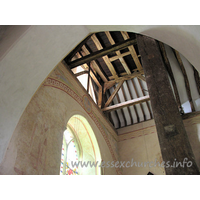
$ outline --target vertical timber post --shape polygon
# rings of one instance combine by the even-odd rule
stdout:
[[[176,103],[170,84],[168,77],[167,72],[165,68],[157,42],[153,39],[142,35],[137,35],[137,41],[139,52],[141,56],[143,66],[149,93],[156,127],[161,150],[162,155],[163,159],[166,173],[168,175],[192,175],[199,174],[199,170],[194,157],[187,135],[183,122]]]

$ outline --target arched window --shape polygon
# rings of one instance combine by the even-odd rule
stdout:
[[[65,175],[78,175],[78,167],[72,165],[72,162],[77,162],[79,157],[79,147],[77,143],[76,139],[73,134],[70,130],[69,128],[64,131],[63,136],[62,152],[61,157],[60,174]]]
[[[96,138],[92,129],[90,125],[86,119],[83,116],[79,115],[73,115],[75,116],[71,117],[67,124],[67,129],[64,131],[63,136],[63,142],[62,146],[61,157],[60,174],[63,175],[100,175],[101,173],[101,169],[99,166],[101,162],[101,159],[99,147]]]

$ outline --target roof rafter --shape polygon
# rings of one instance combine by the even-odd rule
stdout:
[[[170,63],[168,59],[166,51],[163,43],[162,42],[158,42],[160,47],[161,53],[164,59],[165,66],[167,70],[169,75],[172,82],[173,87],[175,96],[176,98],[177,103],[179,108],[181,107],[181,103],[178,90],[175,79],[173,73]]]
[[[92,60],[91,63],[91,68],[98,73],[101,78],[104,82],[107,82],[108,81],[104,74],[103,73],[100,69],[98,65],[95,60]],[[85,45],[84,46],[83,44],[82,49],[85,54],[86,55],[90,55],[90,53],[88,49],[87,49]]]
[[[102,58],[108,67],[111,73],[114,77],[114,78],[118,78],[118,76],[115,69],[114,68],[114,67],[110,61],[107,55],[103,56]],[[95,34],[94,33],[91,37],[91,38],[95,44],[98,50],[102,50],[103,48],[100,42],[97,38]]]
[[[188,98],[191,108],[192,112],[196,111],[195,110],[194,104],[192,100],[191,89],[190,91],[190,86],[187,74],[184,66],[180,56],[179,52],[173,49],[175,55],[179,64],[181,70],[184,78],[185,85]]]
[[[119,50],[117,51],[116,52],[117,56],[119,56],[119,59],[127,74],[131,74],[131,72],[123,57],[120,56],[122,55]],[[113,46],[115,43],[110,33],[111,32],[106,31],[105,33],[108,39]]]
[[[118,50],[121,50],[127,47],[128,46],[135,44],[136,44],[136,39],[134,39],[130,38],[130,39],[117,43],[116,44],[109,47],[107,47],[96,52],[95,52],[83,57],[83,58],[78,59],[70,62],[70,61],[67,62],[68,66],[72,69],[87,62],[89,62],[96,59],[109,54],[110,53],[114,52]]]
[[[109,58],[111,62],[115,61],[116,60],[131,54],[131,52],[127,51],[129,52],[121,53],[119,55],[111,57],[112,58]]]
[[[193,65],[192,68],[193,66],[194,76],[197,88],[199,94],[200,96],[200,78],[199,73]]]
[[[93,69],[92,71],[87,64],[83,64],[85,69],[86,69],[88,73],[92,78],[99,88],[100,86],[101,88],[101,83],[100,85],[99,81],[96,76],[94,72],[93,73]],[[83,57],[79,54],[81,53],[76,52],[78,53],[76,54],[78,57],[79,58]],[[76,73],[75,75],[77,76]]]
[[[128,47],[128,48],[131,53],[131,55],[136,65],[138,70],[140,71],[143,70],[142,66],[138,58],[138,56],[133,45],[129,46]],[[121,33],[123,37],[125,40],[130,39],[130,38],[127,32],[121,31]]]

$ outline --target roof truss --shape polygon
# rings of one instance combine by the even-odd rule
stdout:
[[[75,73],[76,78],[84,74],[88,74],[88,78],[87,91],[89,91],[89,83],[93,87],[97,101],[96,102],[97,106],[105,113],[116,128],[118,128],[154,118],[153,117],[150,101],[143,69],[141,62],[141,57],[138,52],[135,34],[131,34],[123,31],[121,32],[110,32],[108,31],[104,32],[91,34],[76,47],[65,59],[65,61],[71,70],[79,66],[83,67],[83,71]],[[180,99],[175,81],[170,64],[167,57],[163,43],[159,42],[160,51],[163,57],[164,62],[173,86],[175,93],[175,97],[177,101],[178,107],[181,107]],[[194,106],[191,98],[191,94],[186,73],[178,51],[173,51],[176,57],[184,77],[187,92],[190,102],[192,110],[194,111]],[[198,72],[196,72],[194,67],[195,80],[199,91],[199,84],[200,80]]]
[[[137,89],[136,88],[133,82],[134,77],[141,81],[145,81],[144,73],[139,59],[141,55],[138,55],[134,46],[137,45],[135,37],[130,37],[127,32],[121,32],[121,40],[116,42],[115,43],[115,39],[110,32],[106,31],[105,34],[109,42],[109,46],[105,46],[96,34],[93,34],[89,36],[74,49],[65,60],[68,66],[72,69],[76,68],[78,66],[82,66],[83,71],[74,74],[76,77],[80,76],[84,74],[88,74],[88,82],[89,84],[89,79],[93,80],[97,87],[97,89],[93,86],[97,99],[97,104],[99,108],[103,111],[108,113],[110,120],[113,121],[112,116],[114,114],[110,114],[113,110],[118,122],[118,127],[122,127],[122,123],[120,120],[120,116],[119,114],[121,110],[123,121],[124,119],[126,126],[127,124],[126,117],[127,113],[122,109],[127,107],[130,120],[131,124],[135,124],[131,109],[135,112],[138,122],[140,117],[139,118],[138,110],[135,105],[138,104],[144,119],[145,119],[145,115],[143,107],[141,103],[149,101],[149,96],[143,98],[144,93],[140,92],[140,96],[136,90],[137,96],[133,97],[131,93],[131,88]],[[104,69],[106,68],[99,62],[99,58],[101,58],[103,63],[107,66],[107,70],[109,70],[109,75]],[[118,71],[115,65],[114,67],[115,62],[120,64],[122,73]],[[132,60],[133,66],[130,66],[130,59]],[[129,55],[129,64],[126,60]],[[128,96],[131,98],[127,99],[127,92],[129,93]],[[133,81],[128,84],[128,80]],[[119,96],[119,91],[122,93]],[[131,105],[132,109],[130,107]]]

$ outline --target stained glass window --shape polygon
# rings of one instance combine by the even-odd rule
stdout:
[[[78,168],[75,164],[74,166],[73,163],[78,162],[79,156],[79,151],[78,144],[76,140],[76,139],[71,131],[66,129],[64,132],[63,137],[63,141],[61,154],[61,158],[60,173],[62,175],[78,175]]]

